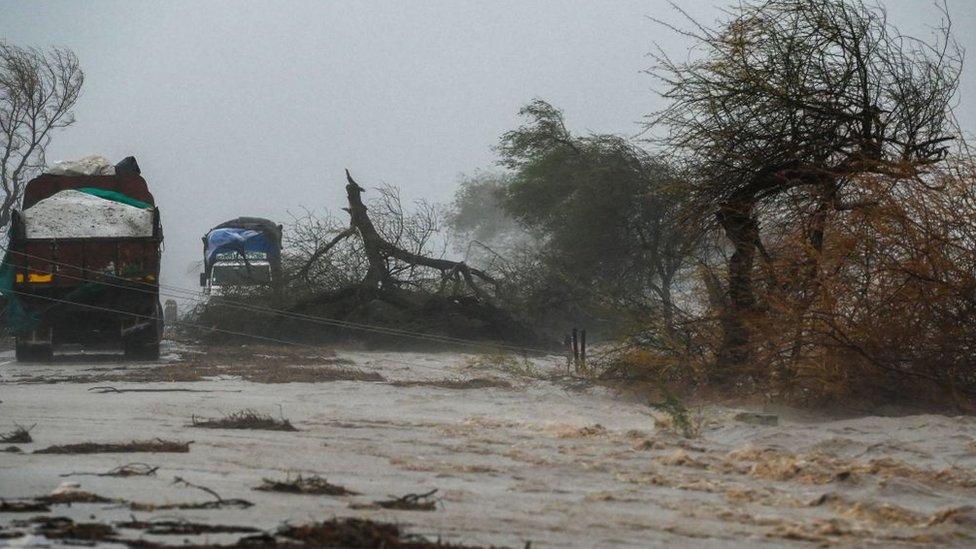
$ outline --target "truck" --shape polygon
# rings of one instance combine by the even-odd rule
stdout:
[[[233,290],[260,287],[275,287],[280,281],[281,273],[282,226],[264,218],[252,217],[237,217],[214,227],[203,236],[204,272],[200,273],[200,284],[207,295],[223,295]]]
[[[150,360],[158,358],[163,322],[159,296],[159,280],[163,232],[158,208],[133,156],[112,168],[93,175],[71,172],[45,173],[26,183],[21,210],[13,211],[7,254],[0,271],[0,291],[5,297],[4,320],[16,339],[16,356],[19,361],[51,360],[56,349],[81,346],[84,350],[122,350],[127,359]]]

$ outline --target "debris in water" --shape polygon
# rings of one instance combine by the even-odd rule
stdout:
[[[171,510],[176,509],[184,510],[197,509],[213,509],[229,507],[242,509],[251,507],[255,504],[247,500],[237,498],[225,499],[220,496],[216,491],[204,486],[191,483],[179,477],[174,477],[174,484],[179,484],[201,490],[209,494],[215,498],[214,500],[205,502],[170,504],[150,504],[135,502],[130,503],[130,509],[139,511]]]
[[[390,384],[394,386],[402,387],[427,386],[448,389],[473,389],[496,388],[503,388],[508,389],[512,388],[512,384],[504,380],[493,378],[474,378],[472,379],[421,380],[417,381],[395,381]]]
[[[193,441],[182,442],[165,440],[157,438],[152,440],[136,441],[121,443],[96,443],[92,442],[54,446],[34,451],[35,454],[81,454],[104,453],[129,453],[140,452],[163,453],[189,453],[189,446]]]
[[[275,418],[269,415],[260,413],[254,410],[247,409],[229,414],[222,418],[206,419],[199,419],[192,417],[190,426],[202,428],[227,429],[244,429],[290,431],[298,431],[286,418]]]
[[[75,476],[82,476],[86,475],[90,476],[111,477],[149,476],[155,475],[160,466],[153,466],[143,463],[131,463],[116,467],[106,472],[101,473],[89,472],[74,472],[61,474],[60,477]]]
[[[261,530],[253,527],[243,526],[211,524],[169,520],[155,521],[139,521],[133,518],[128,522],[116,523],[117,528],[143,530],[145,534],[156,535],[190,535],[213,534],[252,533],[260,532]]]
[[[769,426],[776,426],[779,424],[779,420],[778,416],[774,414],[753,412],[740,412],[734,416],[734,419],[741,422],[754,425]]]
[[[80,489],[80,483],[74,482],[64,481],[49,495],[36,498],[37,501],[49,504],[95,503],[107,503],[114,500],[84,491]]]
[[[92,545],[98,542],[114,541],[116,532],[110,525],[101,523],[77,523],[66,517],[35,517],[26,522],[35,525],[34,533],[50,539],[63,539],[75,541],[82,541]]]
[[[436,509],[437,500],[431,498],[439,489],[434,489],[426,493],[420,494],[407,494],[401,497],[389,496],[393,499],[378,501],[374,501],[375,505],[381,508],[387,509],[421,511],[432,511]]]
[[[396,524],[379,523],[364,519],[348,518],[296,526],[286,525],[278,530],[277,535],[305,546],[322,547],[369,547],[422,549],[431,548],[461,548],[465,546],[448,544],[440,541],[433,542],[421,536],[403,533]]]
[[[28,428],[15,424],[15,429],[8,433],[0,434],[0,443],[29,443],[34,442],[29,432],[37,425],[35,424]]]
[[[347,489],[345,487],[329,483],[326,479],[318,476],[304,477],[300,475],[293,479],[289,478],[283,481],[278,481],[265,478],[262,485],[255,488],[254,490],[299,494],[341,496],[350,495],[358,495],[358,493]]]
[[[48,505],[40,501],[32,500],[9,501],[0,499],[0,513],[16,513],[39,512],[49,512],[50,508]]]

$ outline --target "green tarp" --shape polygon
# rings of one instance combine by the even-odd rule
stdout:
[[[13,293],[15,274],[15,267],[10,263],[8,251],[0,264],[0,322],[12,333],[22,333],[32,330],[39,324],[44,312],[55,304],[44,306],[36,311],[29,311],[25,309],[18,294]],[[142,209],[151,209],[152,205],[130,197],[122,193],[96,188],[87,187],[78,189],[82,192],[108,200],[126,204]],[[79,285],[71,292],[61,298],[65,301],[76,302],[82,301],[87,297],[99,292],[104,289],[97,282],[90,282]]]
[[[78,191],[82,192],[108,200],[126,204],[137,207],[141,209],[149,209],[153,207],[151,204],[132,198],[124,194],[115,191],[111,191],[103,189],[90,187],[78,188]]]

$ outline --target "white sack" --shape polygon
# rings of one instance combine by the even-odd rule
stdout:
[[[67,160],[58,162],[46,170],[45,173],[54,175],[71,176],[115,175],[115,167],[109,160],[104,157],[97,155],[92,155],[76,160]]]
[[[151,237],[153,233],[153,210],[141,208],[101,198],[75,190],[64,190],[36,203],[23,212],[26,229],[26,239],[55,238],[132,237]]]

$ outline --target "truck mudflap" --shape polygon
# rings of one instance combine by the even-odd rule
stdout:
[[[157,300],[152,318],[133,318],[122,321],[121,336],[125,358],[129,360],[158,360],[160,353],[160,345],[163,329],[163,312],[161,304]]]

